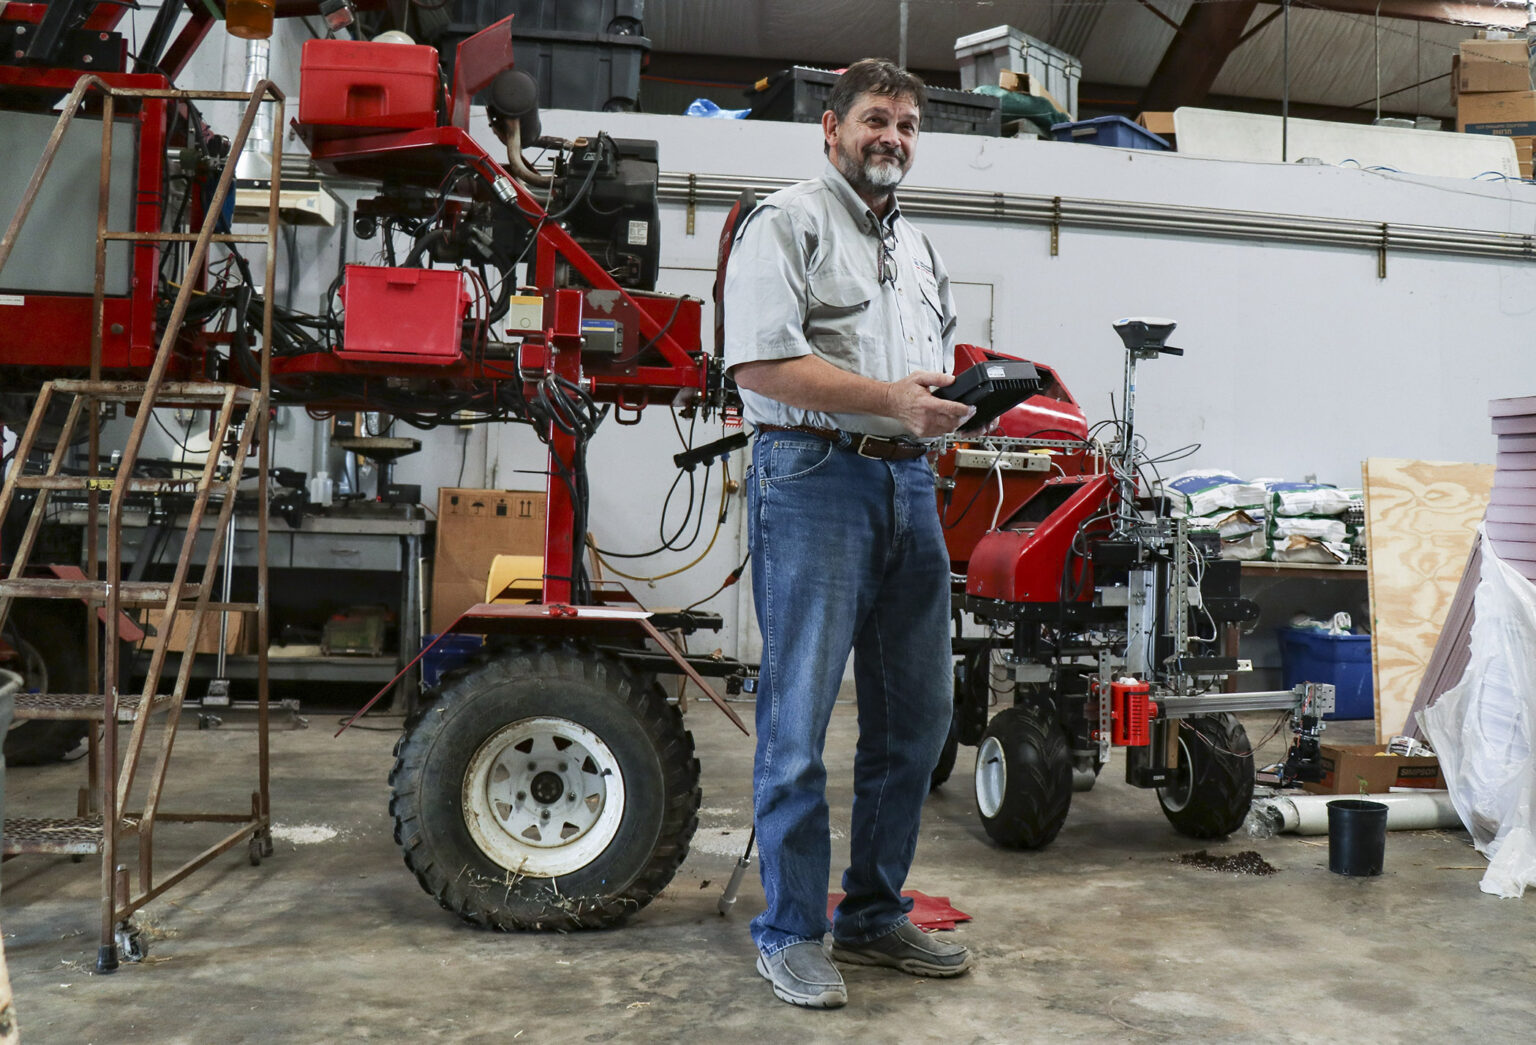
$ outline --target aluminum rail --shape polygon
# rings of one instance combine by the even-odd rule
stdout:
[[[1192,716],[1225,712],[1239,712],[1294,709],[1305,699],[1304,695],[1291,690],[1233,693],[1215,693],[1189,696],[1153,695],[1152,699],[1162,710],[1163,718],[1184,718]],[[1332,708],[1319,708],[1324,712]]]
[[[1053,227],[1095,228],[1363,249],[1518,260],[1536,260],[1536,235],[1346,218],[1330,218],[1175,205],[1009,193],[912,187],[900,190],[903,210],[912,215],[945,218],[972,218]],[[747,188],[764,195],[794,183],[790,178],[663,173],[659,180],[659,197],[667,203],[730,205]]]

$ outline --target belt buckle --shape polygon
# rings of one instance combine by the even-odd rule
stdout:
[[[868,434],[862,434],[856,441],[853,448],[857,455],[868,459],[883,460],[885,459],[872,453],[866,452],[866,447],[870,445],[880,445],[877,443],[872,444],[872,440],[877,440],[878,437]]]

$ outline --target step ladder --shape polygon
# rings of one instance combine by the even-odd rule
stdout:
[[[4,821],[3,855],[48,854],[101,857],[101,933],[96,970],[105,973],[117,969],[121,950],[131,959],[142,957],[142,945],[130,920],[134,912],[215,858],[244,843],[253,863],[272,854],[269,790],[267,662],[267,519],[270,374],[271,293],[266,296],[257,387],[218,382],[166,380],[196,279],[212,242],[258,242],[266,245],[266,288],[274,285],[281,143],[275,141],[266,235],[236,235],[214,232],[244,143],[261,104],[274,104],[282,127],[283,94],[268,80],[248,92],[198,92],[110,86],[94,76],[83,76],[65,101],[58,123],[0,246],[1,270],[68,127],[89,91],[102,94],[102,158],[90,379],[58,379],[44,383],[0,494],[0,525],[16,505],[21,490],[35,495],[25,529],[0,581],[0,628],[17,599],[82,600],[90,607],[85,634],[90,693],[17,694],[14,720],[80,720],[90,724],[89,778],[72,817],[15,817]],[[257,616],[257,783],[248,808],[199,813],[160,809],[176,733],[191,679],[194,653],[184,652],[169,686],[162,685],[171,630],[182,613],[194,640],[209,614],[250,612]],[[200,232],[113,232],[105,228],[113,116],[117,100],[150,98],[242,101],[246,108]],[[192,244],[186,272],[147,377],[141,381],[104,380],[102,370],[106,244],[114,239]],[[123,580],[123,513],[130,494],[191,492],[182,546],[170,581]],[[133,475],[153,410],[171,407],[212,413],[210,450],[193,478],[146,478]],[[245,465],[254,457],[258,473],[257,601],[241,603],[215,601],[213,592]],[[87,508],[85,569],[32,563],[50,499],[61,491],[85,495]],[[127,608],[143,609],[162,637],[152,653],[142,690],[127,693],[117,642],[117,623]],[[153,860],[157,823],[218,823],[234,829],[181,865],[163,873]],[[100,423],[104,409],[115,404],[135,412],[132,429],[119,458],[103,460]],[[88,427],[85,475],[67,473],[64,465],[83,423]],[[68,401],[67,415],[51,447],[40,437],[50,410]],[[194,571],[194,548],[210,514],[214,519],[209,550],[199,571]],[[106,555],[98,566],[102,497],[106,497]],[[47,459],[40,472],[27,470],[34,456]],[[161,726],[157,744],[148,743],[154,724]],[[136,868],[125,861],[136,845]],[[220,470],[222,453],[232,464]]]

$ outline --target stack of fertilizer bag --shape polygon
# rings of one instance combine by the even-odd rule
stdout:
[[[1222,536],[1222,558],[1284,562],[1336,564],[1350,562],[1360,538],[1361,493],[1324,484],[1265,479],[1246,480],[1226,471],[1196,470],[1183,473],[1162,484],[1173,517],[1189,517],[1192,529],[1214,530]]]

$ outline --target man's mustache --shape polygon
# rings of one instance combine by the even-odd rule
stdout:
[[[877,155],[888,155],[893,157],[903,164],[907,162],[907,154],[904,149],[899,146],[888,146],[880,144],[865,147],[864,154],[866,158]]]

